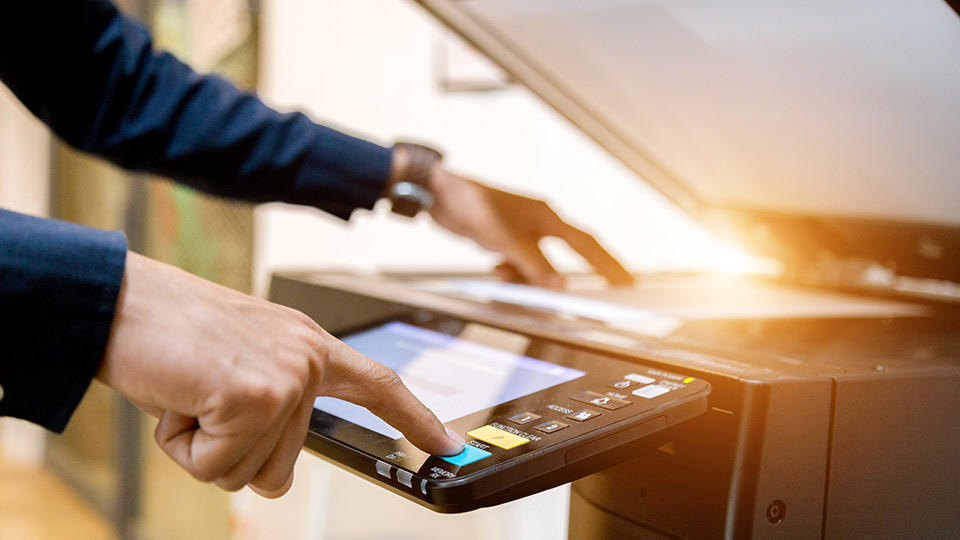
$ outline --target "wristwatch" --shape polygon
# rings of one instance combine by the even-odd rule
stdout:
[[[406,158],[406,165],[389,187],[387,194],[392,203],[392,212],[408,217],[413,217],[423,210],[428,210],[433,206],[434,196],[430,188],[429,183],[431,172],[434,166],[442,160],[442,154],[435,149],[423,145],[406,142],[397,142],[393,147],[395,152],[402,151]]]

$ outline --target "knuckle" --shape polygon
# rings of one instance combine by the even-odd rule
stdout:
[[[305,376],[292,378],[284,385],[281,385],[280,389],[280,397],[281,403],[285,409],[286,408],[298,402],[303,395],[307,388],[307,377]]]
[[[243,392],[245,400],[255,405],[259,408],[271,411],[282,408],[288,397],[289,392],[288,388],[289,386],[268,381],[259,377],[254,380],[247,383]]]
[[[576,236],[585,244],[591,245],[597,243],[596,238],[591,234],[585,231],[577,230]]]
[[[293,348],[290,354],[283,356],[283,363],[284,369],[290,373],[297,381],[305,381],[310,375],[310,369],[314,354],[313,352],[314,348],[311,342],[310,332],[303,332],[298,334],[295,339],[299,342],[300,346]]]
[[[292,375],[292,379],[288,391],[296,397],[305,391],[311,379],[312,365],[311,359],[305,358],[298,358],[290,368]]]
[[[371,387],[373,391],[371,399],[370,408],[375,413],[386,409],[391,402],[396,390],[403,387],[403,383],[394,370],[385,366],[379,365],[375,369],[370,379]]]
[[[290,313],[297,319],[302,322],[308,322],[308,321],[312,322],[312,319],[304,313],[294,308],[286,307],[289,313]]]
[[[543,200],[537,200],[535,204],[536,210],[545,215],[552,216],[556,216],[556,215],[550,204]]]
[[[307,330],[303,337],[303,340],[314,354],[315,355],[320,358],[324,358],[329,354],[330,346],[324,336],[317,332],[311,330]]]
[[[295,333],[295,339],[299,344],[297,351],[299,356],[292,366],[292,372],[299,381],[307,381],[312,376],[316,377],[320,374],[331,352],[331,345],[326,337],[312,328],[302,327]]]
[[[216,476],[213,470],[209,467],[194,465],[189,467],[185,467],[188,473],[198,481],[206,483],[216,480]]]
[[[298,379],[290,376],[286,381],[278,383],[274,386],[272,401],[277,410],[288,410],[294,403],[298,402],[306,387],[305,383],[305,379]]]
[[[244,399],[244,397],[237,386],[232,384],[227,384],[210,392],[206,399],[207,408],[212,411],[217,411],[228,416],[231,415],[236,408],[236,404]]]
[[[298,310],[290,308],[290,311],[294,318],[301,323],[310,328],[314,327],[318,324],[309,316],[302,312]]]
[[[234,492],[238,491],[243,488],[247,483],[239,479],[227,478],[222,477],[215,479],[215,484],[222,489],[229,492]]]
[[[375,370],[372,377],[372,382],[377,387],[386,390],[391,390],[396,388],[402,386],[402,382],[398,374],[392,368],[378,364],[378,366]]]
[[[166,452],[169,453],[168,446],[167,448],[168,442],[167,438],[161,430],[159,425],[158,428],[154,430],[154,440],[157,445]]]
[[[253,483],[260,489],[270,492],[276,492],[284,488],[286,484],[287,475],[275,474],[269,474],[259,478],[255,479]]]
[[[567,226],[566,239],[572,246],[580,247],[589,245],[596,242],[595,238],[591,234],[572,226]]]

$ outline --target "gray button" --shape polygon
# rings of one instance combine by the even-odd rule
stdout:
[[[537,430],[549,434],[569,427],[569,424],[553,421],[548,421],[534,427]]]
[[[541,416],[533,413],[527,412],[519,414],[509,417],[508,420],[519,425],[523,425],[539,419],[541,418]]]
[[[391,476],[390,471],[391,473],[391,465],[385,462],[378,460],[376,464],[376,470],[378,474],[385,477],[389,479]]]
[[[582,422],[592,419],[601,415],[601,413],[596,411],[586,409],[567,415],[566,417],[577,421]]]
[[[642,384],[647,384],[651,383],[655,381],[655,379],[651,377],[639,374],[632,373],[625,376],[624,378],[628,380]]]
[[[636,396],[651,399],[669,392],[671,389],[658,385],[649,385],[633,391],[632,394]]]
[[[397,471],[397,479],[399,483],[408,487],[412,488],[412,478],[413,476],[411,472],[398,468]]]
[[[607,396],[590,391],[585,391],[570,397],[571,399],[585,403],[591,404],[608,410],[615,410],[631,404],[631,402]]]
[[[0,400],[1,402],[4,397],[5,393],[4,389],[2,385],[0,385]]]

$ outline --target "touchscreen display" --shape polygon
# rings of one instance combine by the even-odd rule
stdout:
[[[342,340],[356,350],[394,370],[413,393],[444,423],[583,376],[585,372],[467,341],[449,335],[400,322],[393,322],[348,336]],[[314,406],[318,409],[393,439],[401,438],[402,434],[364,408],[336,398],[318,397]]]

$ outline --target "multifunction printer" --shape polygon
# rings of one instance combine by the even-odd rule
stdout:
[[[780,271],[764,276],[641,274],[635,287],[610,289],[588,276],[571,276],[569,291],[557,293],[499,284],[485,276],[434,274],[353,275],[335,272],[277,272],[271,281],[271,299],[304,311],[333,333],[400,316],[452,317],[544,341],[567,350],[586,351],[703,381],[711,388],[703,413],[622,444],[630,451],[611,454],[603,466],[572,483],[570,538],[943,538],[960,536],[960,62],[960,17],[942,0],[755,1],[657,0],[418,0],[422,6],[527,87],[680,208],[745,251],[775,261]]]

